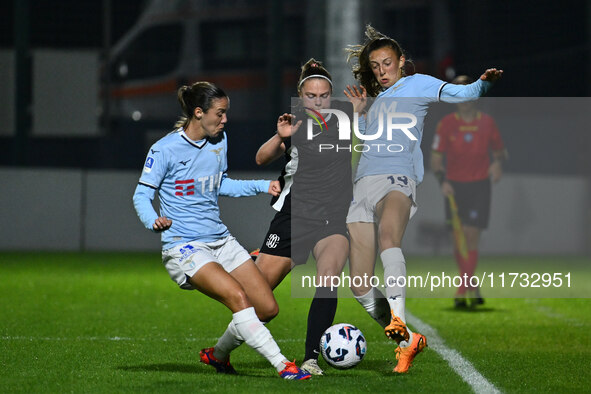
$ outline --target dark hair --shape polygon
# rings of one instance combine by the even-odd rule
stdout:
[[[178,89],[177,97],[182,109],[183,114],[175,124],[175,128],[186,127],[194,116],[194,112],[197,107],[201,108],[203,112],[207,112],[211,106],[213,100],[228,97],[222,89],[209,82],[205,82],[196,82],[189,86],[183,86]]]
[[[473,83],[474,81],[472,78],[466,75],[459,75],[452,80],[452,84],[468,85],[469,84]]]
[[[373,51],[385,47],[391,48],[399,58],[402,56],[406,57],[405,53],[397,41],[375,30],[371,25],[367,25],[365,32],[366,40],[364,44],[358,45],[350,45],[345,49],[348,54],[347,60],[349,63],[353,59],[357,58],[357,63],[352,66],[354,78],[359,81],[362,86],[367,90],[368,96],[373,97],[377,96],[381,92],[382,88],[376,79],[371,68],[369,61],[369,54]],[[406,75],[404,69],[401,69],[402,76]]]
[[[297,86],[298,93],[300,93],[303,83],[305,79],[316,75],[322,78],[326,78],[331,86],[331,92],[332,90],[332,78],[330,74],[323,65],[322,62],[318,61],[313,58],[311,58],[301,67],[301,71]]]

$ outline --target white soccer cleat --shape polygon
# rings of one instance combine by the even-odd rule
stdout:
[[[300,368],[305,371],[312,375],[320,376],[323,375],[323,371],[318,365],[318,361],[315,359],[309,359],[302,363],[302,364]]]

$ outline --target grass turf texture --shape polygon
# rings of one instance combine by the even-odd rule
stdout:
[[[328,375],[303,382],[283,381],[263,358],[244,344],[232,354],[232,363],[239,372],[238,376],[217,375],[213,368],[198,363],[198,350],[213,345],[228,323],[231,313],[220,304],[199,293],[178,290],[161,265],[158,254],[58,253],[2,253],[0,257],[0,387],[2,392],[175,392],[183,391],[234,392],[359,392],[363,391],[436,392],[471,392],[470,388],[432,348],[421,354],[408,374],[395,376],[391,373],[394,363],[394,345],[386,340],[382,331],[352,298],[340,299],[335,321],[356,324],[368,339],[368,353],[360,365],[350,370],[334,370],[320,360]],[[591,382],[588,371],[591,354],[591,299],[489,299],[481,310],[462,312],[453,310],[451,298],[408,299],[407,306],[416,316],[436,329],[448,346],[460,352],[487,379],[503,392],[553,391],[558,392],[587,391]],[[307,310],[311,300],[291,297],[290,283],[287,279],[276,291],[281,311],[278,317],[268,325],[285,355],[300,362],[303,355]],[[518,260],[506,258],[482,258],[482,265],[515,265]],[[414,266],[437,264],[441,259],[411,258]]]

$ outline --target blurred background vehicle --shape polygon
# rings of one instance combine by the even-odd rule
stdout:
[[[276,177],[281,161],[261,174],[254,161],[255,150],[274,132],[277,115],[288,111],[300,65],[312,56],[323,60],[334,76],[336,97],[344,84],[353,82],[343,49],[350,44],[362,42],[364,25],[368,23],[399,41],[413,61],[407,72],[422,72],[450,81],[457,73],[477,77],[484,67],[495,66],[506,70],[502,80],[482,102],[487,112],[494,113],[512,158],[504,166],[508,186],[499,186],[505,195],[505,212],[518,212],[505,222],[496,222],[500,230],[483,249],[515,251],[525,245],[528,252],[551,244],[533,236],[544,226],[535,220],[553,220],[545,208],[544,215],[526,207],[530,198],[545,206],[565,196],[560,187],[542,203],[536,188],[552,183],[575,182],[567,187],[569,198],[585,198],[591,176],[591,137],[585,124],[591,85],[591,3],[584,0],[538,0],[533,8],[530,1],[453,0],[153,0],[126,2],[107,0],[63,0],[48,2],[16,0],[0,3],[0,137],[0,168],[5,189],[0,195],[5,208],[4,217],[18,221],[20,230],[5,233],[5,247],[12,247],[38,227],[38,221],[27,222],[15,213],[14,203],[30,212],[39,187],[56,205],[52,214],[79,218],[63,239],[79,239],[66,247],[121,247],[121,236],[96,232],[103,214],[124,206],[131,192],[93,200],[93,193],[134,185],[150,143],[171,130],[178,113],[175,89],[182,85],[203,79],[218,83],[232,99],[228,126],[230,171],[259,171],[253,177]],[[577,199],[560,217],[584,233],[590,234],[591,208]],[[423,145],[430,146],[438,119],[450,109],[435,107],[427,118]],[[439,201],[430,213],[425,202],[420,228],[438,230]],[[406,240],[414,252],[424,252],[420,238],[430,231],[409,230]],[[563,249],[581,251],[591,244],[585,234],[574,246],[566,242]],[[38,230],[40,245],[54,245],[50,229]],[[138,223],[131,211],[129,224],[121,228],[127,236]],[[237,218],[255,210],[243,206],[234,211]],[[435,231],[431,249],[437,251],[439,232]],[[68,197],[53,189],[59,186],[73,193]],[[557,228],[548,234],[567,234]],[[113,242],[91,242],[111,237]],[[427,174],[424,187],[428,190],[430,178]],[[20,190],[17,197],[10,187]]]

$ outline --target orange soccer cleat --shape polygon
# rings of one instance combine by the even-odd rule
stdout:
[[[414,359],[416,355],[422,351],[427,345],[427,341],[425,336],[421,334],[417,333],[413,333],[413,340],[410,346],[404,348],[399,346],[395,350],[396,354],[397,364],[393,371],[397,373],[406,373],[411,366]]]
[[[399,344],[402,341],[408,341],[409,337],[409,333],[407,329],[406,325],[400,318],[396,316],[392,313],[392,317],[391,321],[389,325],[385,327],[384,331],[386,336],[391,339],[395,341]]]

